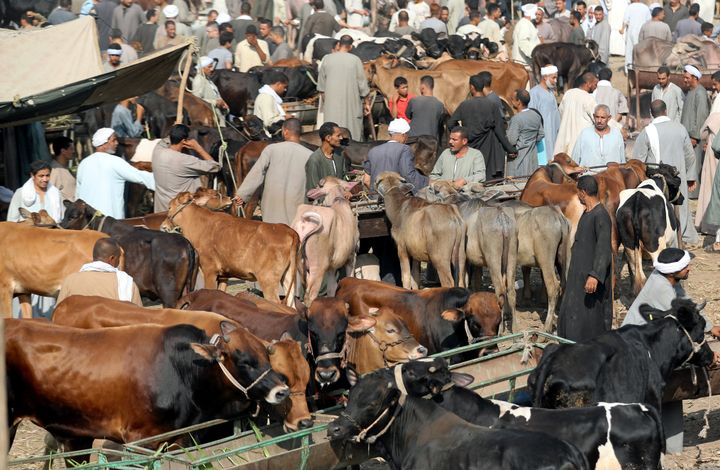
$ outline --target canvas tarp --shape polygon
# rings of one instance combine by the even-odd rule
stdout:
[[[0,63],[4,72],[0,76],[0,127],[22,124],[92,108],[105,103],[115,102],[159,88],[176,68],[179,59],[192,41],[151,53],[139,60],[112,72],[104,73],[97,44],[97,33],[94,19],[85,16],[76,20],[51,27],[23,32],[0,30]]]

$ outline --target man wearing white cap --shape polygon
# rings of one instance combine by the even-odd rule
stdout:
[[[125,218],[124,198],[125,182],[129,182],[141,184],[151,190],[155,191],[155,183],[152,173],[138,170],[121,158],[114,155],[118,144],[117,138],[112,128],[102,128],[93,133],[92,144],[96,152],[83,159],[78,166],[76,196],[104,214],[119,219]]]
[[[415,158],[409,146],[405,145],[410,126],[405,119],[397,118],[390,122],[388,129],[390,140],[384,144],[374,147],[369,151],[367,159],[364,164],[365,175],[363,177],[363,182],[371,191],[375,190],[374,184],[377,176],[384,171],[398,172],[406,181],[414,186],[413,193],[428,185],[428,178],[419,173],[415,167]]]
[[[588,31],[587,38],[595,41],[598,45],[598,49],[600,60],[606,64],[609,64],[611,27],[609,23],[605,17],[605,13],[601,7],[596,7],[593,13],[596,21],[592,28]]]
[[[164,7],[162,11],[165,20],[158,23],[163,25],[165,27],[159,27],[156,33],[155,44],[156,49],[169,45],[167,42],[162,40],[164,36],[171,36],[167,30],[167,22],[170,21],[174,23],[174,35],[169,39],[173,39],[177,36],[186,37],[192,36],[192,30],[186,25],[179,20],[179,14],[180,12],[178,6],[171,4]],[[184,0],[181,0],[180,3]]]
[[[225,127],[225,122],[224,113],[228,108],[228,106],[221,96],[217,87],[212,81],[206,78],[212,74],[214,66],[214,61],[206,56],[199,58],[198,72],[193,79],[192,84],[192,94],[199,98],[214,106],[216,117],[220,126]]]
[[[535,18],[537,7],[535,4],[531,3],[522,6],[522,10],[523,16],[514,27],[513,36],[512,59],[527,65],[531,63],[531,55],[533,50],[540,42],[537,30],[531,20]]]
[[[541,82],[530,90],[530,99],[529,107],[538,111],[541,115],[543,119],[544,135],[544,143],[542,147],[544,149],[546,161],[551,160],[554,155],[554,151],[556,139],[559,130],[561,119],[555,94],[556,90],[558,74],[558,68],[553,65],[547,65],[541,68]],[[541,165],[545,162],[539,162]]]
[[[701,143],[701,139],[702,127],[710,112],[710,105],[707,91],[699,81],[702,77],[702,73],[695,67],[687,64],[684,68],[684,83],[688,90],[686,94],[681,117],[680,122],[687,130],[696,154],[697,168],[702,168],[703,160],[703,151]],[[697,198],[696,188],[690,190],[690,197]]]
[[[104,72],[111,72],[121,67],[121,62],[122,50],[120,46],[116,44],[111,44],[107,50],[107,61],[104,62],[103,66]]]

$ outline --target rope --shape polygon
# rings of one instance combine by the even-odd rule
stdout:
[[[533,343],[530,339],[530,335],[528,331],[523,331],[523,351],[521,360],[521,364],[527,364],[529,360],[533,357],[532,348],[533,350]]]
[[[238,389],[244,394],[247,399],[249,399],[248,391],[250,390],[266,376],[272,369],[268,368],[254,381],[247,387],[245,387],[236,380],[228,370],[223,363],[218,360],[217,362],[220,368],[226,377],[231,383],[234,386]]]
[[[704,439],[707,437],[707,433],[710,429],[709,416],[710,407],[707,407],[704,414],[703,418],[704,422],[703,428],[699,431],[698,436],[699,438]],[[708,389],[708,398],[712,397],[711,383],[709,379],[709,375],[706,367],[703,367],[702,370],[705,377]]]

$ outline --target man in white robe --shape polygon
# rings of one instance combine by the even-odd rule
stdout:
[[[684,93],[680,88],[669,80],[670,73],[669,68],[665,66],[661,66],[657,72],[657,78],[658,84],[653,88],[651,97],[652,101],[659,100],[664,101],[667,107],[667,117],[674,121],[679,123],[681,118],[684,102]]]
[[[109,128],[101,128],[92,136],[92,145],[96,148],[96,152],[83,159],[78,166],[76,195],[78,199],[82,199],[97,210],[108,216],[118,219],[125,219],[124,195],[126,182],[141,184],[151,190],[155,191],[155,183],[152,173],[138,170],[123,159],[114,155],[118,144],[117,138],[113,130]]]
[[[713,113],[720,112],[720,71],[715,71],[712,76],[712,82],[713,90],[715,91],[715,95],[710,111],[711,115]]]
[[[639,135],[633,148],[633,158],[648,163],[665,163],[676,167],[681,178],[681,192],[684,197],[684,201],[680,208],[679,219],[682,237],[684,242],[690,244],[696,244],[700,241],[689,210],[688,191],[695,189],[697,177],[696,160],[690,137],[684,126],[668,118],[665,102],[661,100],[656,100],[651,103],[651,114],[654,119]]]
[[[651,20],[651,12],[647,5],[639,0],[632,0],[632,3],[626,7],[622,27],[619,33],[624,34],[625,40],[625,70],[627,71],[628,67],[632,65],[632,61],[633,47],[638,43],[640,30],[645,23]]]
[[[597,103],[605,105],[610,109],[611,116],[614,120],[614,124],[621,122],[623,115],[627,115],[629,111],[626,97],[621,91],[613,87],[611,82],[612,76],[612,71],[607,67],[600,70],[598,74],[599,81],[593,95]]]
[[[539,162],[539,164],[544,164],[554,156],[554,151],[556,139],[559,129],[561,120],[555,93],[558,75],[558,70],[556,66],[552,65],[547,65],[541,68],[541,82],[530,90],[530,102],[529,107],[538,111],[543,118],[544,138],[542,149],[538,150],[539,155],[544,153],[545,162]]]
[[[559,108],[561,118],[559,130],[556,141],[553,155],[561,153],[571,154],[575,144],[575,142],[581,131],[585,128],[593,126],[594,122],[592,116],[597,103],[591,94],[597,86],[597,78],[592,72],[587,72],[581,76],[583,82],[579,87],[568,90],[564,95]]]
[[[531,3],[522,6],[522,10],[523,16],[514,27],[513,34],[512,59],[526,65],[531,64],[531,55],[533,50],[540,42],[537,30],[531,20],[535,18],[537,6]]]

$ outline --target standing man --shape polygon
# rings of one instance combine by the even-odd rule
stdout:
[[[416,19],[414,11],[408,8],[408,0],[397,0],[398,9],[391,17],[390,22],[388,28],[390,32],[395,32],[396,29],[399,23],[399,14],[402,12],[406,12],[408,16],[408,24],[415,25]],[[439,15],[439,6],[438,4],[438,17]]]
[[[640,31],[643,25],[651,20],[651,14],[647,5],[639,0],[631,0],[631,3],[626,7],[623,21],[623,25],[620,30],[620,34],[624,34],[626,47],[625,52],[625,69],[627,73],[628,67],[632,65],[633,48],[638,43]],[[609,65],[610,62],[605,63]]]
[[[93,250],[93,261],[82,266],[79,272],[71,274],[64,279],[57,299],[57,303],[72,295],[96,296],[133,303],[138,306],[143,307],[139,290],[132,277],[118,268],[122,255],[122,248],[114,238],[104,238],[96,241]]]
[[[699,238],[693,223],[689,209],[688,192],[695,189],[697,178],[696,155],[692,145],[690,136],[684,126],[668,118],[665,102],[661,100],[656,100],[651,103],[650,109],[653,120],[639,135],[633,149],[633,158],[648,163],[665,163],[673,166],[677,169],[681,179],[681,192],[684,197],[683,203],[680,207],[679,222],[683,239],[686,243],[695,244],[699,242]]]
[[[647,22],[641,27],[638,38],[638,42],[652,37],[671,42],[672,40],[672,33],[669,26],[664,22],[665,12],[662,7],[659,6],[652,9],[651,14],[651,21]]]
[[[464,15],[465,9],[465,4],[464,0],[448,0],[447,3],[448,16],[447,25],[449,34],[454,34],[459,26],[460,21]]]
[[[50,179],[50,183],[57,188],[60,192],[64,201],[75,202],[76,182],[75,178],[68,168],[70,161],[74,158],[75,150],[73,141],[67,137],[61,136],[52,142],[53,158],[50,164],[51,170]]]
[[[321,146],[310,155],[305,166],[306,190],[313,189],[319,187],[319,181],[328,176],[332,176],[340,179],[344,179],[347,173],[347,169],[344,157],[340,151],[342,136],[342,132],[338,125],[333,122],[326,122],[319,128],[319,135],[321,142]]]
[[[552,160],[554,152],[557,135],[560,127],[561,118],[557,103],[555,92],[558,75],[558,70],[556,66],[552,65],[547,65],[541,68],[541,80],[539,84],[533,87],[530,91],[530,99],[529,107],[538,111],[543,118],[544,136],[544,142],[543,147],[546,154],[546,161]]]
[[[286,41],[286,34],[285,29],[281,26],[274,26],[271,31],[269,37],[270,41],[275,45],[274,51],[271,55],[270,62],[273,64],[281,60],[289,59],[294,57],[292,50]]]
[[[158,28],[158,18],[157,9],[151,8],[145,13],[146,22],[138,27],[135,35],[131,40],[134,42],[139,42],[142,46],[142,55],[146,54],[155,50],[154,47],[154,42]]]
[[[398,24],[395,29],[395,34],[401,36],[410,35],[416,31],[409,23],[409,14],[405,11],[400,11],[398,15]]]
[[[689,7],[688,18],[680,19],[677,23],[673,33],[673,40],[676,41],[683,36],[690,35],[701,36],[702,33],[701,28],[701,24],[698,19],[700,8],[699,4],[694,3]]]
[[[497,21],[501,15],[501,11],[499,5],[495,3],[488,3],[486,6],[486,17],[479,23],[478,28],[483,38],[487,38],[492,42],[494,42],[500,46],[501,38],[502,40],[500,27]]]
[[[523,16],[516,24],[513,30],[513,34],[512,59],[521,63],[527,66],[532,63],[531,56],[533,50],[540,42],[537,29],[530,19],[535,18],[537,7],[534,3],[523,5],[521,9]]]
[[[265,84],[260,89],[254,103],[253,114],[261,119],[266,130],[272,135],[277,133],[280,129],[282,122],[292,116],[287,114],[282,106],[283,101],[282,99],[287,89],[289,81],[287,76],[283,72],[270,71],[265,73],[263,77]]]
[[[245,27],[245,39],[238,43],[235,52],[235,64],[240,72],[246,72],[254,67],[264,65],[268,62],[270,55],[267,43],[263,40],[258,39],[257,35],[258,33],[257,28],[252,24]]]
[[[466,37],[471,34],[480,34],[482,37],[482,33],[480,30],[478,25],[480,24],[481,20],[481,14],[477,11],[471,11],[469,17],[469,23],[459,27],[456,32],[456,34]]]
[[[77,17],[71,10],[72,4],[72,0],[60,0],[58,6],[52,11],[48,17],[48,22],[52,25],[56,25],[76,19]]]
[[[240,203],[249,200],[258,189],[263,185],[263,190],[261,198],[262,218],[264,222],[291,224],[299,205],[304,202],[306,185],[305,176],[305,166],[311,151],[300,144],[300,136],[302,129],[300,121],[294,117],[284,122],[282,130],[284,142],[271,144],[266,147],[238,190],[236,201]]]
[[[599,80],[596,88],[593,94],[597,104],[601,104],[605,105],[609,108],[612,119],[619,123],[622,119],[629,111],[626,98],[621,91],[613,87],[611,83],[612,75],[612,71],[606,67],[599,71],[598,76]]]
[[[466,185],[484,181],[486,176],[484,158],[481,152],[468,146],[468,130],[459,126],[452,129],[449,134],[448,144],[449,148],[444,150],[438,158],[430,175],[430,180],[443,180],[450,181],[455,189],[462,190]]]
[[[339,50],[327,56],[323,60],[319,70],[317,88],[321,95],[325,120],[335,122],[338,126],[348,128],[353,139],[357,141],[363,141],[363,116],[370,113],[370,105],[367,99],[369,92],[368,85],[361,60],[351,53],[353,41],[352,37],[344,34],[339,41]]]
[[[470,78],[470,88],[471,98],[462,102],[455,111],[448,122],[448,127],[451,128],[460,125],[468,129],[470,146],[481,151],[485,158],[487,178],[494,178],[503,175],[505,164],[505,153],[515,154],[516,150],[508,141],[505,130],[505,124],[496,103],[484,96],[482,92],[485,82],[478,74]]]
[[[702,127],[709,114],[710,109],[708,95],[706,89],[699,82],[702,76],[701,72],[695,67],[687,64],[684,68],[684,84],[688,90],[686,96],[680,122],[687,130],[693,146],[696,158],[697,168],[702,168],[704,158],[701,142]],[[697,198],[697,191],[690,190],[690,198]]]
[[[720,71],[715,71],[711,77],[713,90],[715,92],[715,96],[711,107],[710,114],[720,112]]]
[[[129,182],[141,184],[151,190],[155,191],[155,183],[152,173],[138,170],[123,159],[114,155],[118,144],[117,138],[113,130],[109,128],[101,128],[93,134],[92,144],[96,152],[83,159],[78,166],[77,175],[77,198],[82,199],[97,210],[108,216],[118,219],[125,219],[124,201],[125,183]]]
[[[167,140],[160,143],[155,147],[152,156],[152,165],[155,182],[154,212],[167,211],[170,201],[178,194],[185,191],[193,193],[203,185],[199,177],[217,172],[222,168],[195,139],[189,139],[190,128],[183,124],[175,124],[171,129],[169,135],[169,146]],[[200,158],[183,153],[186,149],[194,151]]]
[[[143,130],[142,121],[145,111],[142,105],[137,102],[137,96],[123,100],[116,105],[113,111],[111,121],[111,126],[118,138],[141,138]],[[136,117],[133,121],[132,111],[130,109],[131,104],[136,105]]]
[[[411,120],[407,117],[406,112],[409,101],[415,97],[415,95],[409,93],[409,88],[407,78],[399,76],[394,79],[394,86],[397,92],[397,96],[389,98],[388,104],[389,112],[393,118],[402,118],[409,122]]]
[[[559,336],[578,342],[589,340],[611,329],[613,316],[612,293],[612,259],[611,238],[612,224],[609,214],[599,200],[597,182],[593,176],[587,175],[579,178],[577,184],[579,201],[585,206],[585,211],[580,219],[572,248],[570,264],[565,291],[559,311],[557,332]]]
[[[232,69],[233,63],[233,53],[231,52],[232,44],[234,37],[233,32],[225,31],[220,35],[219,42],[219,47],[210,50],[207,56],[212,60],[217,60],[215,67],[216,70],[226,69],[228,70]]]
[[[572,11],[570,18],[569,23],[572,28],[569,39],[568,41],[573,44],[580,45],[585,45],[585,33],[581,25],[582,16],[578,11]]]
[[[118,29],[122,32],[122,36],[128,40],[134,36],[139,26],[144,23],[145,17],[142,8],[131,0],[120,0],[120,4],[114,8],[111,25],[113,29]]]
[[[674,121],[679,123],[683,112],[684,100],[684,93],[680,88],[669,80],[670,73],[669,68],[665,66],[660,66],[657,71],[657,78],[658,84],[653,87],[651,100],[661,100],[665,102],[667,109],[667,117]]]
[[[623,137],[619,130],[608,125],[612,115],[608,106],[601,104],[596,106],[593,114],[594,126],[583,129],[578,137],[573,149],[572,158],[578,165],[589,167],[606,166],[608,162],[625,163],[625,153]]]
[[[413,193],[428,185],[428,178],[419,173],[415,167],[415,159],[411,149],[405,144],[410,127],[408,123],[403,119],[398,118],[391,121],[388,127],[389,141],[373,148],[369,151],[367,159],[364,164],[365,175],[363,177],[363,182],[371,191],[375,191],[375,181],[378,175],[385,171],[393,171],[399,173],[406,181],[414,186]]]
[[[689,12],[688,7],[683,4],[681,4],[680,0],[670,0],[669,4],[664,7],[665,14],[665,18],[664,20],[668,25],[671,31],[675,32],[677,24],[680,20],[688,18]]]
[[[592,72],[587,72],[580,77],[581,83],[579,87],[568,90],[564,95],[559,108],[561,119],[553,155],[560,153],[571,154],[578,136],[583,129],[589,127],[593,126],[594,122],[592,117],[597,103],[591,94],[595,89],[597,85],[597,78]]]
[[[535,25],[540,42],[544,44],[549,43],[557,42],[557,38],[552,28],[548,22],[545,18],[545,12],[543,8],[537,8],[535,16]]]
[[[598,44],[600,60],[606,64],[609,64],[611,27],[605,17],[604,10],[600,7],[596,7],[594,13],[595,23],[588,33],[586,38],[594,40]]]
[[[198,67],[198,72],[193,79],[192,84],[192,93],[197,97],[207,102],[213,108],[219,127],[225,127],[225,119],[224,114],[228,106],[222,98],[217,87],[208,77],[212,74],[214,67],[214,61],[206,56],[204,56],[199,59]]]
[[[236,42],[239,43],[245,39],[246,28],[251,25],[255,25],[253,18],[250,16],[251,10],[251,4],[245,1],[240,4],[240,15],[230,22],[232,26]]]
[[[544,137],[543,117],[536,109],[529,109],[530,95],[525,89],[517,89],[511,99],[511,103],[517,113],[511,118],[508,133],[508,140],[517,150],[517,156],[513,159],[508,159],[506,176],[524,176],[532,174],[538,167],[538,161],[537,146]]]
[[[419,27],[419,31],[428,28],[432,29],[438,34],[447,34],[447,27],[445,23],[439,19],[441,10],[440,4],[434,3],[430,4],[430,10],[431,16],[423,21]]]
[[[410,120],[410,129],[409,136],[414,137],[424,135],[434,136],[439,142],[442,129],[442,125],[447,112],[443,103],[433,96],[434,80],[432,76],[426,75],[421,77],[420,82],[420,96],[417,96],[410,100],[405,113]]]
[[[314,4],[315,11],[305,22],[303,26],[304,34],[302,37],[309,35],[320,34],[324,36],[331,37],[342,28],[335,18],[335,16],[325,10],[325,4],[324,0],[314,0],[313,4]],[[332,2],[334,0],[328,0],[328,2]]]

